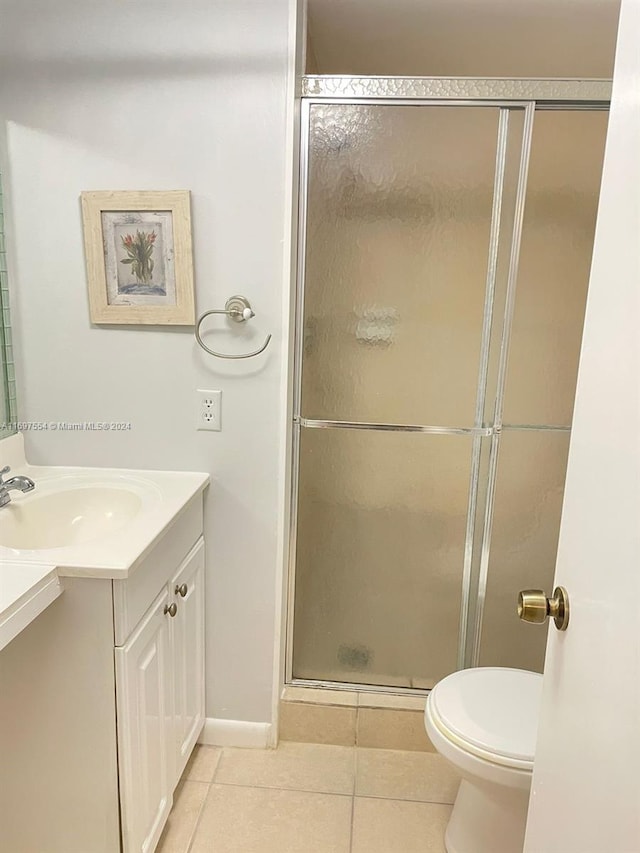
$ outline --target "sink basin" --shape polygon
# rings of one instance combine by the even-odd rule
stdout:
[[[117,485],[101,485],[81,486],[53,491],[40,495],[36,492],[17,498],[0,510],[0,546],[21,550],[36,550],[60,548],[92,541],[114,533],[122,528],[138,515],[143,503],[138,489]]]

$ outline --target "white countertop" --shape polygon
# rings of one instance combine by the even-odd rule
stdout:
[[[4,648],[7,644],[61,594],[62,586],[55,566],[36,563],[12,563],[3,561],[0,570],[0,650]]]
[[[32,466],[25,461],[22,436],[18,434],[0,441],[0,462],[11,466],[11,476],[22,475],[30,477],[36,484],[36,489],[28,494],[11,491],[11,503],[0,509],[0,539],[2,535],[2,521],[6,519],[5,534],[9,524],[27,512],[30,502],[50,495],[52,511],[56,509],[56,494],[68,494],[83,489],[127,490],[139,507],[133,517],[108,533],[61,547],[48,547],[35,550],[0,546],[0,649],[6,644],[62,592],[61,576],[126,579],[179,516],[191,500],[205,489],[211,479],[204,473],[95,468]]]
[[[0,544],[0,567],[6,562],[32,562],[52,564],[57,568],[60,576],[73,576],[122,579],[128,577],[158,539],[171,525],[193,497],[203,491],[209,482],[209,476],[203,473],[130,470],[126,469],[76,468],[49,467],[24,465],[19,468],[12,468],[11,474],[26,475],[36,482],[36,491],[29,493],[12,492],[12,503],[0,510],[0,531],[4,512],[7,519],[29,501],[62,490],[86,487],[125,488],[139,494],[142,506],[137,515],[114,533],[68,546],[33,550],[4,547]]]

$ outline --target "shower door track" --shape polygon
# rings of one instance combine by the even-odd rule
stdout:
[[[285,662],[285,683],[300,686],[387,693],[424,694],[424,689],[293,677],[293,635],[300,437],[301,429],[342,429],[424,433],[442,435],[469,435],[473,437],[470,492],[467,518],[458,651],[458,668],[477,665],[488,572],[490,535],[501,430],[521,430],[534,428],[526,425],[502,425],[502,407],[523,220],[534,112],[541,109],[586,110],[607,110],[610,102],[611,80],[541,80],[509,79],[307,76],[302,78],[301,132],[293,387],[292,479],[288,547],[287,608]],[[310,109],[313,103],[431,106],[486,106],[500,109],[494,192],[478,392],[474,427],[337,421],[302,418],[300,411],[302,376]],[[512,110],[524,111],[513,226],[508,248],[509,257],[498,370],[492,427],[484,425],[490,349],[492,345],[496,273],[508,139],[508,116]],[[480,547],[476,545],[477,506],[482,439],[490,437],[491,441]],[[475,611],[470,618],[473,556],[479,561],[475,591]],[[544,429],[568,431],[570,426],[552,424]]]

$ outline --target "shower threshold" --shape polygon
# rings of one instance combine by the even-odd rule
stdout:
[[[302,679],[294,678],[284,686],[303,690],[308,690],[336,692],[353,692],[357,694],[363,693],[390,697],[396,696],[400,702],[403,697],[426,697],[431,689],[435,686],[436,680],[420,678],[408,679],[403,683],[399,683],[395,685],[380,685],[341,681]]]
[[[367,685],[346,685],[342,683],[297,682],[283,686],[279,707],[279,740],[381,749],[420,751],[433,751],[433,746],[426,734],[424,723],[424,710],[428,690],[398,693],[388,689],[372,688]]]

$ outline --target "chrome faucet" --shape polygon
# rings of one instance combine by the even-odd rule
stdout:
[[[4,475],[8,474],[11,470],[9,466],[6,466],[0,470],[0,508],[5,506],[11,501],[10,490],[16,490],[24,493],[32,491],[35,487],[35,482],[28,477],[21,475],[14,476],[8,480],[4,481]]]

